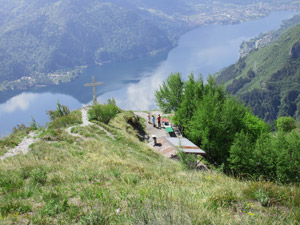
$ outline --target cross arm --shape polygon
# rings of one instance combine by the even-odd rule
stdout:
[[[105,84],[102,82],[97,82],[95,83],[90,83],[84,84],[85,87],[89,87],[101,85]]]

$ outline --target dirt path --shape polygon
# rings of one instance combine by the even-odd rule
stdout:
[[[38,133],[32,132],[30,132],[28,136],[30,137],[24,137],[24,138],[20,144],[14,148],[7,151],[4,155],[0,157],[0,160],[4,160],[11,157],[15,156],[21,152],[25,155],[26,154],[30,151],[30,145],[40,140],[36,138],[37,134]],[[81,109],[82,117],[82,123],[80,126],[82,127],[90,125],[93,125],[93,123],[89,122],[88,119],[87,110],[88,112],[88,107],[85,107]],[[78,127],[77,126],[73,126],[66,129],[66,130],[68,133],[69,134],[76,137],[80,137],[84,139],[81,135],[73,133],[71,133],[71,129],[74,127]],[[112,134],[102,127],[98,125],[95,126],[97,126],[106,133],[106,135],[115,140],[115,138]]]
[[[87,116],[88,107],[83,108],[81,109],[82,117],[82,125],[81,123],[80,127],[91,125],[92,123],[88,121],[88,114]],[[80,135],[75,133],[70,132],[72,131],[70,130],[75,127],[78,127],[78,125],[74,125],[76,126],[72,126],[66,129],[66,130],[68,134],[76,137],[80,137],[85,138]]]
[[[14,148],[9,150],[1,157],[0,158],[2,160],[4,160],[11,157],[15,156],[21,152],[25,155],[26,154],[30,151],[30,150],[29,146],[39,140],[34,138],[38,135],[36,133],[32,132],[30,132],[29,135],[29,137],[25,137],[19,145]]]
[[[93,123],[89,122],[87,112],[89,108],[87,107],[85,107],[81,109],[82,117],[82,124],[79,126],[82,127],[90,125],[93,125]],[[112,134],[102,127],[98,125],[94,124],[95,125],[97,126],[106,133],[106,135],[113,139],[114,141],[115,139],[115,138]],[[71,129],[75,127],[76,127],[78,126],[73,126],[66,129],[66,130],[68,133],[69,134],[76,137],[80,137],[85,138],[78,134],[72,133],[71,134]]]

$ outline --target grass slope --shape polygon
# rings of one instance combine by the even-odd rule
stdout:
[[[226,85],[231,84],[233,80],[242,77],[246,77],[249,70],[254,70],[256,61],[256,76],[251,81],[251,82],[244,86],[244,88],[240,89],[237,93],[243,93],[251,90],[255,88],[263,88],[264,82],[268,79],[270,75],[276,72],[286,64],[289,58],[289,52],[294,43],[299,40],[300,34],[300,24],[294,28],[290,29],[281,36],[278,40],[264,48],[252,51],[245,59],[245,66],[240,73],[237,73],[234,79],[227,79],[227,76],[218,80],[220,81],[224,80]],[[238,65],[236,63],[236,68]]]
[[[299,68],[300,62],[300,58],[290,58],[290,51],[291,49],[299,39],[300,35],[300,25],[298,25],[289,29],[280,36],[278,40],[263,48],[252,51],[249,55],[244,58],[242,58],[235,64],[225,69],[216,75],[219,83],[224,82],[228,91],[238,96],[243,100],[252,108],[254,113],[267,121],[273,121],[279,116],[292,116],[295,118],[299,117],[300,113],[300,96],[298,98],[300,85],[300,73]]]
[[[116,141],[104,134],[96,125],[81,127],[78,133],[87,137],[83,139],[69,135],[63,130],[44,131],[48,136],[53,134],[52,142],[48,142],[45,138],[32,146],[32,150],[26,155],[20,155],[0,162],[0,224],[160,224],[295,224],[300,222],[300,191],[298,186],[287,186],[266,182],[240,181],[226,176],[218,172],[209,172],[191,171],[184,169],[179,162],[167,159],[151,149],[145,143],[138,141],[138,134],[131,125],[126,122],[134,115],[130,112],[122,112],[105,128],[115,135]]]

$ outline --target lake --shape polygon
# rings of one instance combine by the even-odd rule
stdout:
[[[63,84],[56,86],[34,89],[30,91],[9,94],[0,96],[0,138],[11,133],[13,127],[19,124],[29,125],[33,117],[41,126],[49,121],[46,111],[55,109],[57,101],[67,106],[72,110],[80,108],[84,105],[91,103],[92,99],[92,88],[83,87],[83,84],[91,82],[91,77],[95,76],[96,81],[103,81],[104,85],[97,87],[98,102],[105,102],[109,98],[114,98],[119,106],[123,109],[140,110],[155,109],[156,107],[153,101],[154,92],[170,73],[180,72],[185,79],[192,72],[196,75],[202,74],[204,78],[209,74],[213,74],[225,67],[236,62],[239,57],[239,47],[243,40],[247,40],[263,32],[279,28],[282,20],[290,18],[297,13],[294,12],[275,12],[264,18],[232,25],[208,25],[191,31],[182,36],[176,47],[167,53],[123,63],[116,63],[99,66],[94,66],[87,68],[79,78],[70,83]]]

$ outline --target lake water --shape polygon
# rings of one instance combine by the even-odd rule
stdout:
[[[86,69],[81,77],[69,83],[56,86],[36,89],[20,93],[10,93],[0,96],[0,137],[11,133],[13,127],[19,124],[29,125],[33,117],[40,125],[44,125],[49,120],[46,111],[55,109],[58,99],[61,104],[67,105],[72,110],[79,108],[92,102],[92,88],[87,88],[82,85],[91,82],[91,77],[95,75],[96,81],[104,81],[104,85],[97,87],[98,102],[104,102],[109,98],[115,98],[117,103],[122,109],[141,110],[154,109],[156,107],[153,101],[154,92],[170,73],[180,72],[185,79],[192,71],[196,75],[201,73],[204,78],[237,61],[239,57],[239,47],[243,40],[247,40],[263,32],[279,28],[282,20],[290,18],[296,13],[290,12],[274,12],[265,18],[233,25],[210,25],[199,28],[189,32],[182,36],[178,43],[178,46],[167,53],[123,63],[117,63],[90,67]]]

